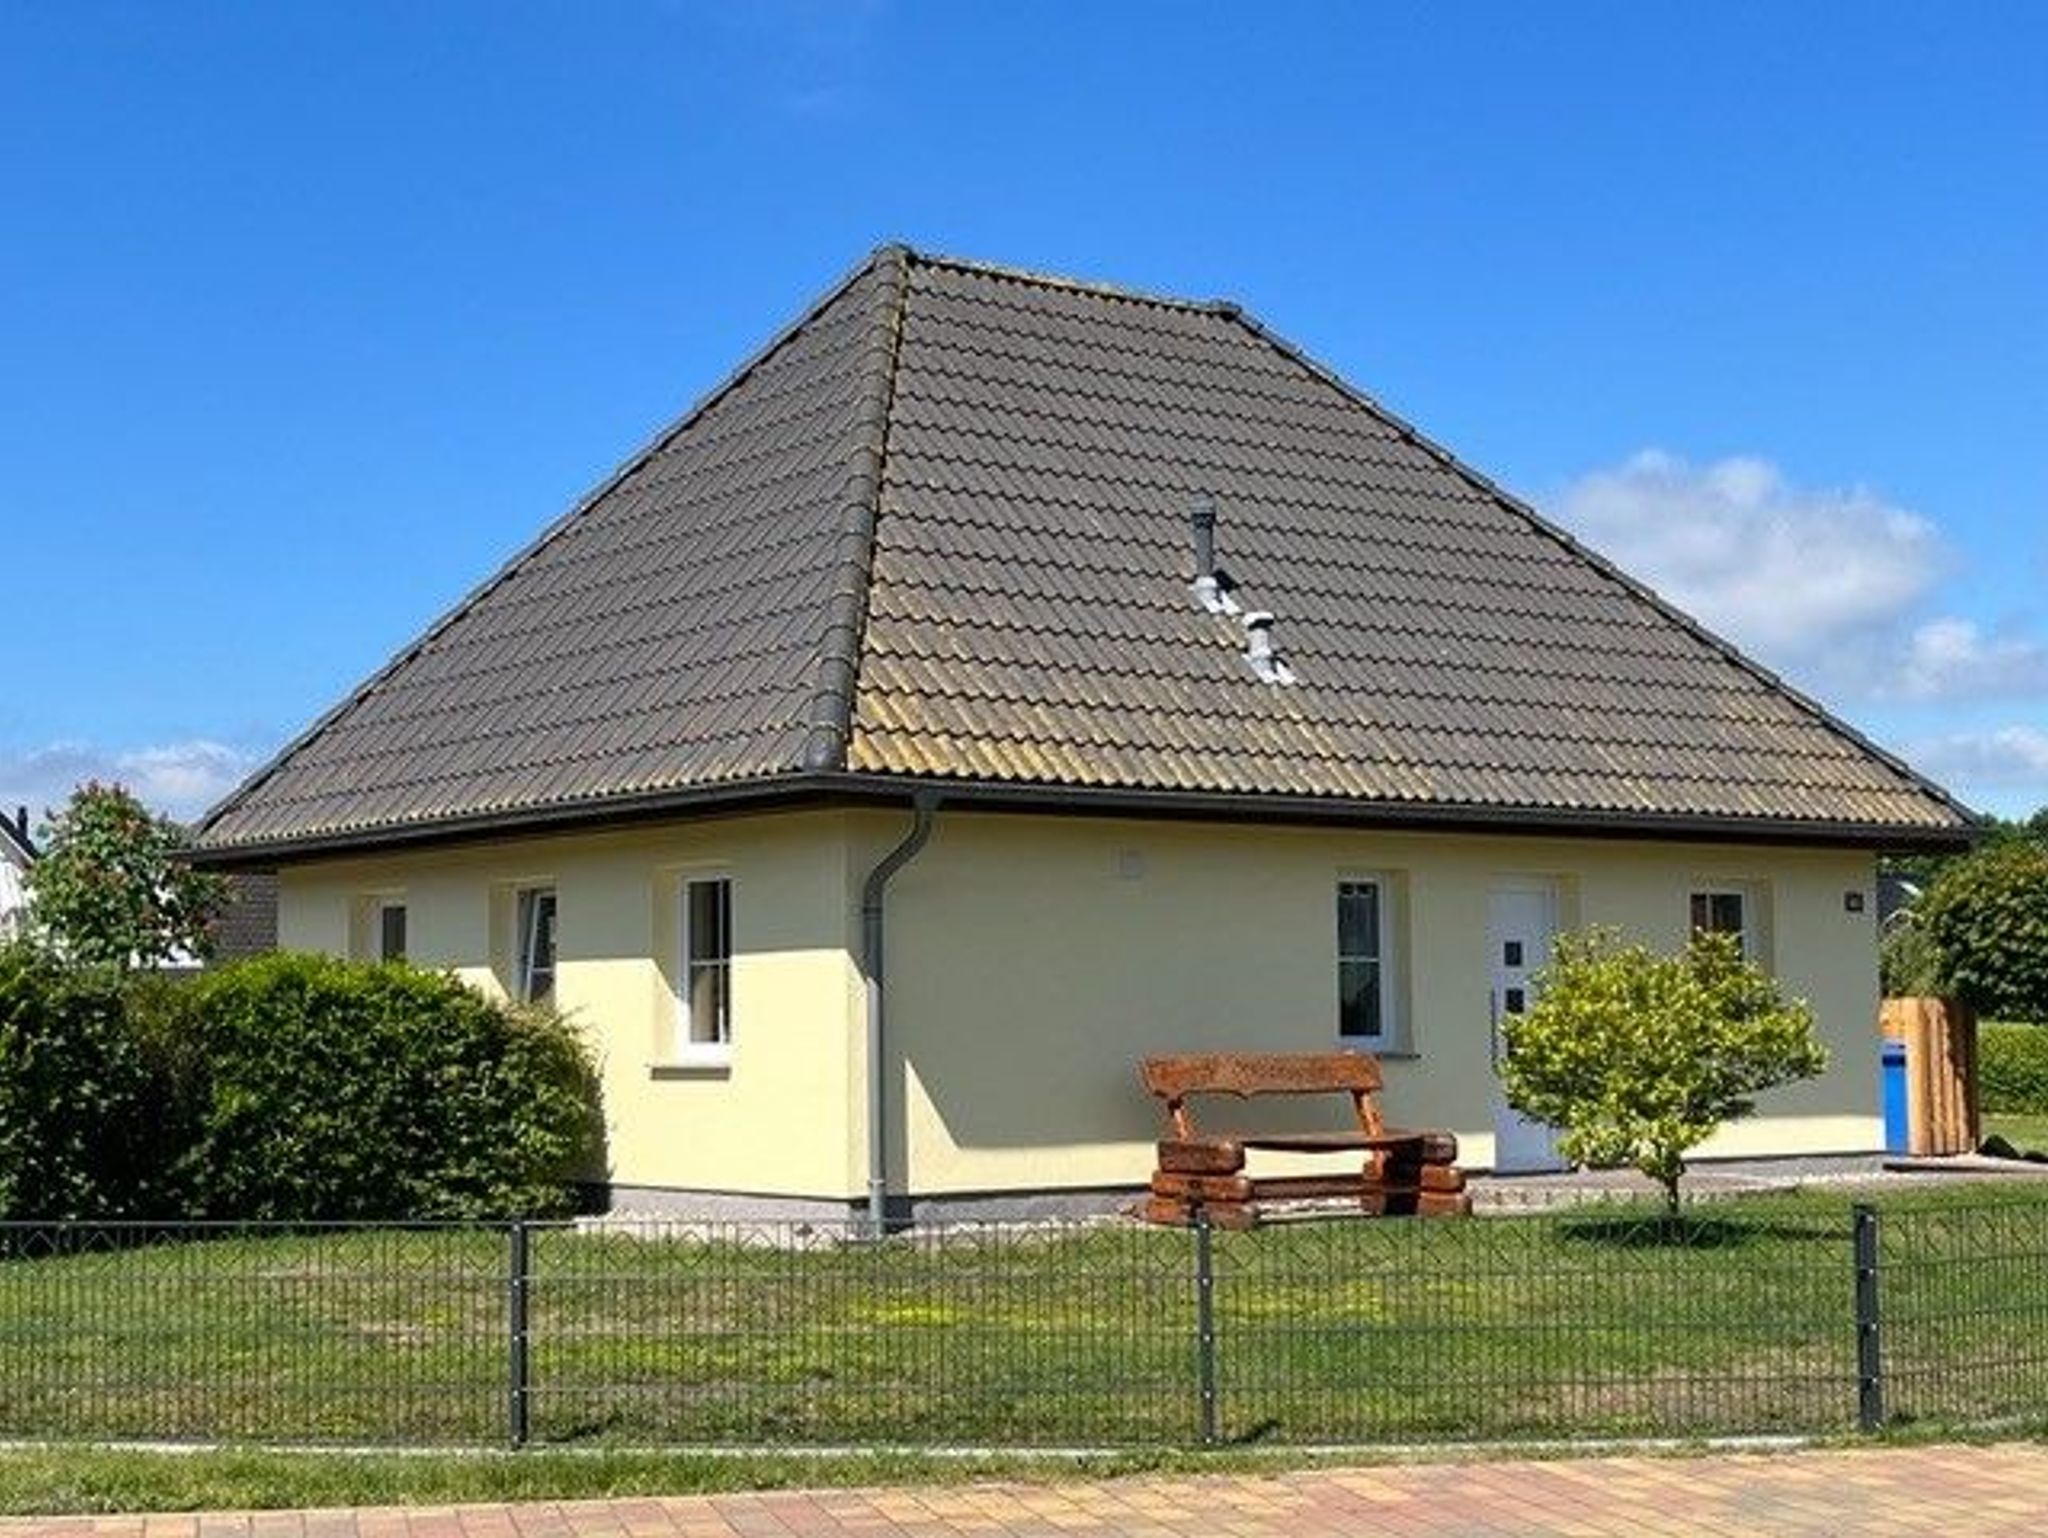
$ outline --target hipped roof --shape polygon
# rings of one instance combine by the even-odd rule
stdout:
[[[944,787],[960,797],[1239,816],[1296,815],[1487,827],[1574,827],[1899,845],[1956,843],[1970,814],[1943,793],[1231,305],[1162,299],[891,248],[882,248],[768,347],[242,786],[201,823],[200,851],[249,859],[674,811],[717,802]],[[1198,494],[1215,499],[1220,555],[1240,608],[1270,610],[1292,685],[1262,681],[1245,662],[1243,622],[1195,603],[1187,507]]]

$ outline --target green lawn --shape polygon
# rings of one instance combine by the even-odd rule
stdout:
[[[514,1456],[470,1452],[412,1455],[238,1449],[171,1451],[135,1448],[0,1448],[0,1513],[46,1515],[551,1501],[701,1494],[745,1490],[908,1484],[931,1485],[990,1479],[1049,1481],[1175,1471],[1215,1472],[1234,1467],[1271,1470],[1302,1456],[1179,1453],[1162,1449],[1093,1456],[1017,1455],[962,1457],[912,1452],[847,1455],[785,1452],[760,1454],[535,1451]]]
[[[1805,1195],[1697,1207],[1678,1243],[1642,1208],[1473,1221],[1298,1222],[1214,1239],[1218,1432],[1237,1445],[1493,1437],[1847,1430],[1856,1415],[1854,1282],[1847,1200]],[[1184,1232],[1114,1228],[978,1232],[860,1246],[757,1232],[723,1241],[543,1231],[533,1241],[530,1422],[536,1444],[1188,1446],[1200,1435],[1193,1236]],[[166,1243],[0,1260],[0,1437],[494,1444],[506,1436],[507,1238],[487,1231],[383,1231]],[[2032,1191],[1980,1188],[1888,1198],[1883,1209],[1882,1276],[1889,1406],[1897,1418],[1948,1423],[2048,1409],[2048,1207]]]
[[[1995,1134],[2005,1138],[2020,1150],[2048,1152],[2048,1115],[2017,1113],[1987,1113],[1981,1117],[1983,1134],[1987,1137]]]

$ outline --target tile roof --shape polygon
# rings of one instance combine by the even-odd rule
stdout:
[[[214,852],[358,843],[500,821],[612,816],[720,792],[774,793],[926,780],[1041,791],[1201,795],[1218,810],[1313,802],[1370,815],[1543,822],[1583,818],[1949,837],[1968,826],[1967,811],[1231,306],[1157,299],[885,247],[770,346],[208,816],[198,842]],[[1271,610],[1294,685],[1262,683],[1245,663],[1243,623],[1195,603],[1187,506],[1198,492],[1217,501],[1219,554],[1243,608]]]

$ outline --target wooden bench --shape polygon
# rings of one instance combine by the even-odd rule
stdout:
[[[1149,1057],[1140,1066],[1145,1087],[1164,1102],[1170,1134],[1157,1143],[1158,1163],[1142,1215],[1155,1223],[1188,1224],[1201,1209],[1217,1227],[1244,1228],[1256,1223],[1267,1203],[1339,1198],[1375,1215],[1462,1215],[1471,1211],[1463,1173],[1456,1168],[1457,1141],[1451,1132],[1394,1130],[1385,1125],[1376,1098],[1383,1082],[1378,1060],[1362,1052],[1337,1051],[1305,1054],[1213,1053]],[[1197,1129],[1189,1103],[1191,1096],[1227,1094],[1239,1097],[1347,1093],[1355,1116],[1356,1128],[1326,1131],[1204,1134]],[[1362,1155],[1358,1170],[1324,1175],[1252,1178],[1244,1172],[1248,1149],[1296,1153],[1356,1153]]]

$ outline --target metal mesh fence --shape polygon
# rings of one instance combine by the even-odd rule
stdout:
[[[1838,1430],[1854,1424],[1856,1344],[1848,1212],[1789,1206],[1726,1216],[1698,1209],[1674,1221],[1640,1208],[1604,1208],[1526,1218],[1301,1225],[1217,1238],[1219,1369],[1224,1438],[1330,1442]]]
[[[1625,1205],[1455,1221],[1324,1219],[1277,1222],[1248,1233],[1202,1233],[1119,1223],[945,1226],[871,1242],[799,1224],[715,1225],[610,1220],[594,1225],[0,1224],[0,1436],[437,1444],[1163,1445],[1844,1431],[1879,1404],[1891,1419],[1961,1424],[2048,1413],[2048,1202],[1977,1198],[1891,1205],[1865,1222],[1865,1285],[1858,1288],[1857,1222],[1847,1202],[1795,1197],[1697,1205],[1679,1217]]]
[[[1172,1443],[1192,1440],[1189,1235],[1127,1226],[951,1227],[864,1244],[785,1227],[666,1228],[657,1224],[614,1224],[598,1235],[550,1231],[535,1245],[533,1434],[546,1441],[599,1435],[646,1442],[933,1443]]]
[[[503,1229],[184,1224],[0,1225],[0,1436],[104,1438],[474,1442],[499,1436],[505,1375],[504,1242]]]
[[[1893,1422],[1979,1423],[2014,1417],[2048,1418],[2048,1201],[2033,1199],[1980,1199],[1963,1206],[1903,1203],[1885,1208],[1879,1227],[1880,1349],[1885,1418]]]

